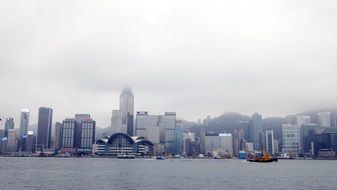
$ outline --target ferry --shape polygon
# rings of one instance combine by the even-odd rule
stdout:
[[[272,157],[267,153],[263,153],[263,155],[259,157],[257,157],[254,159],[247,159],[247,161],[252,162],[268,163],[271,162],[278,162],[278,158],[274,157]]]
[[[131,154],[118,154],[117,157],[119,159],[135,159],[135,155]]]

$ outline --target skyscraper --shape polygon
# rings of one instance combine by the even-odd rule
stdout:
[[[127,133],[127,129],[126,124],[123,124],[123,112],[119,110],[112,110],[111,125],[113,135],[115,133]]]
[[[9,129],[8,132],[7,150],[7,152],[17,152],[17,145],[16,134],[16,130],[14,129]]]
[[[8,137],[8,132],[10,129],[14,129],[14,119],[12,118],[6,118],[5,127],[4,137]]]
[[[330,114],[330,112],[321,112],[317,114],[318,118],[318,121],[319,127],[331,127]]]
[[[61,148],[62,138],[62,124],[60,122],[56,122],[55,127],[54,142],[54,148],[55,150],[59,150]]]
[[[175,133],[176,127],[176,113],[174,112],[165,112],[163,116],[161,116],[161,119],[159,125],[160,135],[160,139],[161,143],[165,143],[165,151],[166,153],[177,154]]]
[[[271,155],[274,155],[275,154],[274,147],[274,135],[273,130],[266,130],[265,133],[265,151]]]
[[[127,87],[128,88],[124,88],[121,95],[120,96],[120,110],[122,113],[122,124],[125,125],[126,125],[127,129],[127,131],[126,129],[128,135],[133,136],[134,132],[133,126],[134,114],[134,96],[131,89]]]
[[[20,124],[20,139],[27,134],[29,123],[29,117],[30,113],[28,109],[23,109],[22,111],[21,109]]]
[[[69,152],[73,153],[76,151],[75,146],[75,135],[77,123],[75,119],[69,118],[67,118],[63,121],[62,126],[62,152]]]
[[[310,122],[310,116],[302,115],[297,115],[296,117],[296,121],[299,128],[300,127],[303,125],[311,123]]]
[[[282,124],[282,139],[283,143],[282,152],[284,153],[288,153],[292,155],[298,155],[296,154],[300,153],[300,129],[297,125],[287,124]]]
[[[39,108],[38,123],[37,142],[36,144],[37,148],[37,150],[42,150],[40,149],[45,148],[49,149],[51,145],[51,134],[52,118],[53,112],[52,108],[41,107]]]
[[[250,141],[253,142],[254,148],[256,150],[262,150],[262,132],[263,134],[262,127],[262,115],[258,114],[259,113],[254,113],[250,121]]]

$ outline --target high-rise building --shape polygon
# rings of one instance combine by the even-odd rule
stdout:
[[[28,131],[26,137],[26,139],[25,146],[26,144],[25,151],[30,153],[33,152],[34,152],[34,146],[35,138],[33,132],[34,131]]]
[[[121,95],[120,96],[120,109],[119,109],[122,113],[122,124],[125,125],[126,125],[127,129],[127,131],[126,129],[128,135],[133,136],[134,132],[133,126],[134,114],[134,96],[131,89],[129,88],[124,88]]]
[[[91,153],[92,149],[92,146],[95,142],[95,137],[96,123],[93,119],[89,118],[83,120],[78,127],[80,127],[81,128],[80,138],[77,139],[81,141],[80,142],[76,148],[77,148],[77,152],[84,153]]]
[[[253,142],[254,149],[257,150],[262,150],[262,137],[263,133],[262,128],[262,115],[258,114],[259,113],[254,113],[251,118],[250,123],[250,141]]]
[[[8,132],[8,136],[7,140],[8,138],[7,145],[7,152],[17,152],[17,145],[16,134],[16,130],[14,129],[9,129]]]
[[[8,132],[10,129],[14,129],[14,119],[12,118],[6,118],[5,127],[4,137],[8,137]]]
[[[2,140],[4,137],[4,129],[0,129],[0,153],[3,153],[1,152],[2,148]]]
[[[296,155],[300,153],[301,150],[300,145],[300,127],[296,126],[298,125],[286,124],[282,124],[282,139],[283,143],[282,152],[284,153],[288,153],[292,155]]]
[[[222,133],[218,134],[206,134],[205,137],[205,151],[207,155],[220,156],[218,155],[227,156],[233,156],[233,152],[232,135],[229,133]]]
[[[165,112],[165,113],[161,118],[159,125],[160,133],[160,141],[165,143],[165,152],[168,153],[173,154],[177,154],[176,145],[175,131],[176,127],[176,113],[174,112]]]
[[[274,134],[273,130],[266,130],[265,133],[265,151],[271,155],[274,155],[275,154],[274,147]]]
[[[296,121],[299,128],[300,127],[303,125],[311,123],[310,122],[310,116],[302,115],[297,115],[296,117]]]
[[[320,127],[331,127],[330,112],[321,112],[317,114],[318,118],[317,116],[318,120],[318,123]]]
[[[177,120],[176,123],[175,133],[176,149],[176,153],[181,155],[183,151],[183,124],[182,120]]]
[[[55,126],[54,141],[54,149],[57,150],[55,151],[60,150],[62,142],[62,124],[60,122],[56,122]]]
[[[39,108],[38,123],[37,140],[36,147],[37,145],[37,150],[41,151],[43,149],[49,149],[51,145],[51,136],[52,120],[53,112],[52,108],[42,107]]]
[[[116,133],[125,133],[126,135],[127,131],[127,125],[125,124],[123,124],[123,112],[119,110],[112,110],[111,125],[112,132],[113,134]]]
[[[63,121],[62,126],[62,143],[61,147],[62,152],[76,153],[75,146],[75,135],[77,123],[75,119],[69,118],[67,118]]]
[[[28,109],[23,109],[22,111],[21,109],[20,124],[20,140],[23,136],[27,135],[28,128],[29,124],[29,117],[30,113]]]

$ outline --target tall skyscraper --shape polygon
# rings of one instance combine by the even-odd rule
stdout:
[[[53,112],[52,108],[41,107],[39,108],[38,123],[37,142],[36,144],[37,148],[37,150],[41,150],[42,148],[47,149],[49,149],[51,145],[51,134],[52,120]]]
[[[298,125],[286,124],[282,124],[282,139],[283,143],[282,152],[284,153],[288,153],[292,155],[296,155],[300,153],[300,127],[296,126]]]
[[[331,127],[330,114],[330,112],[321,112],[317,114],[318,118],[318,123],[320,127]]]
[[[34,136],[33,131],[28,131],[26,137],[26,144],[25,142],[26,148],[25,146],[25,151],[30,153],[33,152],[34,152],[34,146],[33,146],[35,141],[34,140],[35,137]]]
[[[14,129],[14,119],[12,118],[6,118],[5,127],[4,137],[8,137],[8,132],[10,129]]]
[[[69,152],[73,153],[76,151],[75,148],[75,135],[77,123],[75,119],[69,118],[67,118],[63,121],[62,126],[62,151],[65,152]]]
[[[256,150],[262,150],[262,137],[263,133],[262,128],[262,115],[258,114],[259,113],[254,113],[250,121],[250,141],[253,142],[254,148]]]
[[[273,130],[266,130],[265,133],[265,151],[269,153],[270,155],[274,155],[275,154],[274,147],[274,135]]]
[[[62,138],[62,124],[60,122],[56,122],[55,126],[54,141],[54,148],[55,150],[59,150],[61,148]]]
[[[7,152],[17,152],[17,145],[16,134],[16,130],[14,129],[9,129],[8,132],[8,136],[7,140],[8,138],[7,145]]]
[[[23,109],[22,111],[21,109],[20,124],[20,140],[23,136],[27,135],[28,128],[29,124],[29,117],[30,113],[28,109]]]
[[[175,130],[176,128],[176,113],[174,112],[165,112],[165,113],[161,118],[159,125],[160,133],[160,139],[161,143],[165,143],[165,152],[168,153],[175,154],[177,153],[176,146]]]
[[[127,134],[131,136],[133,136],[134,132],[133,126],[134,114],[134,96],[131,89],[129,88],[124,88],[121,95],[120,96],[120,110],[122,113],[122,124],[127,126]]]
[[[123,124],[123,112],[119,110],[112,110],[111,125],[113,135],[115,133],[125,133],[125,134],[127,133],[127,129],[126,124]]]

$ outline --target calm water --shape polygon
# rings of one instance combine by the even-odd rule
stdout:
[[[123,160],[101,158],[94,159],[90,158],[8,158],[0,157],[0,190],[39,189],[43,190],[48,189],[52,190],[65,189],[87,190],[96,189],[102,190],[111,189],[224,189],[228,190],[233,189],[251,189],[255,190],[278,189],[337,189],[337,161],[298,161],[294,160],[290,161],[282,160],[277,163],[250,163],[237,160]]]

